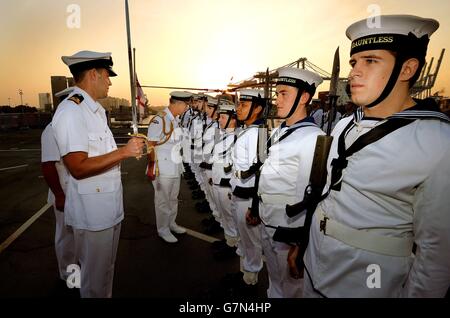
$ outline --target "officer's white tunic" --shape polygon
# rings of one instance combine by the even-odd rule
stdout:
[[[252,202],[252,198],[243,198],[233,195],[232,200],[232,212],[235,216],[240,238],[238,245],[242,256],[242,266],[244,271],[255,273],[259,272],[262,268],[263,264],[262,259],[261,233],[260,225],[254,226],[247,225],[245,217],[248,210],[251,206]],[[245,188],[254,188],[255,184],[255,175],[248,178],[238,178],[236,174],[248,170],[257,160],[258,125],[252,125],[240,132],[233,148],[232,157],[233,155],[233,170],[230,183],[233,191],[238,187]]]
[[[164,109],[165,114],[164,119],[166,123],[165,132],[169,134],[171,122],[173,126],[173,131],[168,141],[161,145],[155,147],[157,164],[159,169],[159,174],[152,183],[155,191],[154,195],[156,219],[158,233],[163,236],[170,234],[170,226],[176,225],[175,221],[178,210],[178,198],[181,176],[183,170],[181,153],[180,153],[182,137],[182,131],[168,107]],[[156,116],[153,122],[148,128],[148,139],[151,141],[160,141],[164,139],[163,126],[162,118]]]
[[[47,202],[53,205],[56,223],[55,236],[55,251],[58,263],[60,278],[64,280],[68,277],[67,266],[76,262],[75,257],[75,250],[73,229],[71,227],[64,224],[64,213],[58,210],[55,205],[55,197],[50,188],[49,190]],[[69,174],[62,161],[59,149],[57,145],[51,124],[48,124],[41,135],[41,162],[55,162],[55,166],[58,174],[60,185],[65,194],[67,185]]]
[[[450,197],[447,192],[450,187],[450,165],[448,160],[450,153],[450,125],[437,120],[418,120],[413,123],[399,129],[360,150],[348,159],[348,165],[343,172],[342,187],[340,191],[332,191],[326,199],[320,203],[312,221],[309,245],[305,257],[305,263],[316,289],[326,297],[443,297],[450,283]],[[320,208],[330,219],[351,228],[365,231],[382,237],[393,238],[412,237],[417,245],[417,256],[394,256],[384,255],[351,246],[320,231],[317,214]],[[378,121],[363,120],[351,130],[345,140],[347,148],[361,135],[369,131]],[[337,139],[347,124],[354,120],[353,116],[340,121],[333,132],[334,140],[328,162],[329,168],[332,158],[337,158]],[[310,296],[314,296],[310,283],[305,281],[305,292]],[[374,270],[373,263],[380,271]]]
[[[111,297],[115,258],[120,232],[120,223],[123,219],[123,199],[120,166],[118,165],[98,175],[79,180],[70,175],[67,184],[65,208],[65,223],[72,226],[74,230],[77,253],[81,267],[81,288],[80,292],[82,297]],[[104,108],[81,89],[76,86],[70,96],[77,94],[83,95],[84,99],[79,105],[67,99],[60,103],[52,121],[52,125],[58,146],[62,157],[71,152],[86,152],[89,157],[104,155],[117,149],[116,143],[108,126]]]
[[[261,199],[259,207],[260,217],[264,225],[281,226],[293,228],[303,226],[306,213],[302,213],[292,218],[287,217],[285,209],[286,204],[293,204],[303,200],[305,189],[309,182],[310,173],[317,136],[324,133],[315,125],[297,129],[289,136],[278,143],[279,138],[288,131],[288,127],[278,127],[272,134],[272,145],[269,150],[268,157],[262,166],[258,192]],[[270,280],[268,292],[268,297],[272,298],[287,297],[302,297],[302,282],[290,277],[287,264],[287,256],[290,246],[284,243],[276,242],[272,238],[275,230],[262,225],[262,243]]]

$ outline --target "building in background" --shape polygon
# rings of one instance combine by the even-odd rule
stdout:
[[[51,112],[52,106],[51,96],[50,93],[39,93],[39,111],[44,112]]]

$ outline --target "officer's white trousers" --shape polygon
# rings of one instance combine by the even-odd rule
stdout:
[[[238,245],[242,255],[242,265],[244,271],[255,273],[259,272],[263,266],[262,256],[261,235],[260,225],[254,226],[247,225],[245,217],[248,209],[251,205],[252,199],[244,199],[233,196],[232,199],[232,213],[235,215],[236,223],[240,238]]]
[[[221,226],[223,227],[225,235],[231,238],[238,238],[238,233],[236,225],[236,221],[232,213],[231,208],[231,188],[227,187],[222,187],[218,185],[213,185],[213,195],[215,204],[219,214]]]
[[[67,266],[73,264],[77,264],[75,253],[75,246],[74,233],[72,227],[65,225],[64,220],[64,213],[56,209],[55,205],[53,205],[56,223],[55,232],[55,251],[61,280],[67,281],[66,280],[69,274],[67,271]]]
[[[170,226],[175,224],[175,222],[178,210],[178,198],[180,187],[180,177],[169,177],[159,176],[152,182],[154,189],[154,196],[155,208],[157,231],[160,236],[169,235],[170,233]]]
[[[267,294],[269,298],[298,298],[302,297],[303,291],[303,279],[295,279],[290,276],[288,267],[287,258],[290,247],[288,244],[277,242],[272,239],[275,229],[269,228],[263,225],[261,227],[261,235],[263,251],[266,259],[266,264],[269,277],[269,286]]]
[[[81,277],[80,294],[82,298],[111,298],[112,294],[114,271],[114,267],[120,235],[121,223],[112,227],[101,231],[94,231],[74,229],[75,244],[79,263],[81,270]]]

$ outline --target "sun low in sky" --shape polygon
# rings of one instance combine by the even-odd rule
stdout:
[[[384,14],[410,14],[438,20],[441,26],[431,39],[426,60],[435,57],[433,70],[442,49],[450,47],[450,18],[450,1],[434,0],[423,1],[407,0],[392,1],[388,0],[319,0],[313,1],[291,0],[129,0],[131,25],[132,44],[136,49],[136,68],[140,83],[146,85],[210,88],[225,88],[232,78],[234,82],[248,78],[257,72],[282,66],[303,57],[330,73],[334,51],[339,45],[341,54],[341,77],[349,73],[348,63],[350,42],[345,36],[345,30],[353,22],[371,16],[375,11]],[[82,50],[112,52],[115,70],[119,76],[112,79],[111,96],[130,99],[130,93],[124,0],[1,0],[0,5],[0,105],[20,104],[19,88],[23,91],[23,102],[32,105],[38,105],[38,93],[51,92],[50,75],[70,75],[69,69],[61,62],[61,55],[70,55]],[[444,95],[450,95],[450,56],[445,55],[433,92],[439,91]],[[161,89],[144,89],[152,105],[167,105],[169,91]],[[318,90],[328,90],[329,82],[324,82]]]

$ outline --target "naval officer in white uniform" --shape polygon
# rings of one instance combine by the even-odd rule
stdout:
[[[60,103],[52,121],[52,126],[59,150],[69,174],[68,178],[64,211],[66,225],[73,226],[77,259],[81,269],[81,297],[111,297],[115,260],[123,214],[122,186],[120,172],[120,162],[126,158],[140,156],[145,142],[138,138],[133,138],[123,147],[118,149],[108,126],[104,108],[96,100],[107,97],[108,89],[111,84],[109,76],[117,76],[112,69],[112,61],[111,54],[88,51],[82,51],[70,56],[63,56],[62,60],[68,66],[75,80],[75,88],[66,100]]]
[[[287,261],[288,254],[290,247],[289,242],[274,241],[275,228],[279,227],[296,228],[304,225],[306,210],[293,218],[289,218],[286,214],[286,204],[293,204],[303,200],[305,189],[309,182],[310,173],[317,136],[325,133],[314,123],[313,118],[307,116],[306,107],[310,102],[317,88],[322,82],[322,78],[316,73],[301,69],[293,68],[282,68],[278,70],[279,76],[277,80],[276,89],[277,98],[276,103],[278,116],[287,119],[273,131],[268,143],[269,154],[260,170],[260,177],[258,185],[259,207],[259,216],[263,225],[261,229],[262,244],[270,280],[268,292],[268,298],[293,298],[302,296],[302,282],[290,276]],[[255,223],[250,216],[248,223]]]
[[[155,147],[153,152],[148,155],[147,177],[152,181],[154,192],[154,196],[156,220],[158,235],[165,241],[169,243],[176,243],[178,240],[171,232],[182,234],[187,231],[176,224],[176,218],[178,211],[178,197],[183,169],[181,151],[182,145],[183,131],[178,125],[177,117],[185,112],[188,102],[191,98],[192,94],[188,92],[178,91],[170,92],[169,106],[164,109],[164,117],[160,117],[156,116],[148,128],[148,135],[149,145]],[[159,145],[157,143],[168,138],[167,142]]]
[[[317,207],[312,221],[309,244],[305,256],[305,297],[443,297],[450,284],[450,197],[447,192],[450,187],[450,127],[447,117],[439,112],[433,100],[413,100],[408,92],[420,74],[424,64],[429,38],[439,25],[436,20],[404,15],[380,16],[380,28],[369,28],[365,19],[351,25],[345,32],[352,42],[350,64],[352,68],[349,76],[352,101],[360,107],[354,115],[343,119],[336,126],[333,133],[334,137],[328,162],[328,185],[324,190],[328,195]],[[414,255],[413,242],[416,246]]]

